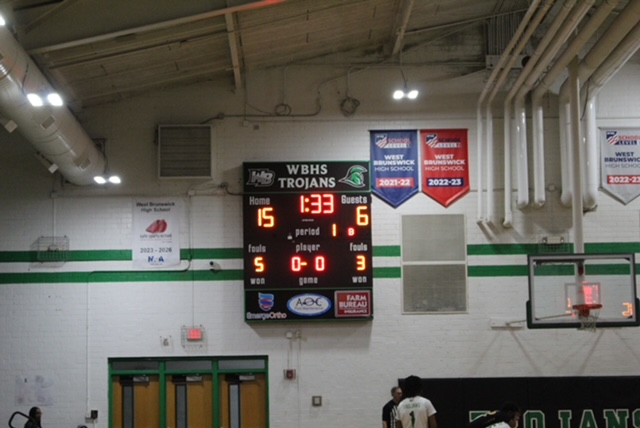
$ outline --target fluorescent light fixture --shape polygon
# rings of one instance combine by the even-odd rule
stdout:
[[[0,17],[0,26],[5,26],[6,24],[6,22],[3,16],[1,14]]]
[[[55,107],[61,106],[64,104],[61,96],[58,93],[53,92],[46,94],[46,99],[48,104]],[[39,94],[35,93],[27,93],[27,98],[32,106],[37,107],[42,107],[45,103],[43,99]]]
[[[40,107],[44,105],[44,103],[41,97],[37,94],[33,93],[29,93],[28,95],[27,93],[27,98],[33,107]]]
[[[63,105],[63,101],[61,97],[58,93],[50,93],[47,95],[47,99],[50,105],[55,106],[61,106]]]
[[[394,91],[393,95],[393,99],[400,100],[404,98],[410,99],[412,100],[417,98],[419,94],[419,91],[414,89],[415,90],[410,90],[410,91],[405,88],[404,90],[398,90]]]
[[[101,175],[99,175],[94,177],[94,181],[98,184],[103,185],[108,183],[113,184],[120,184],[121,180],[119,176],[106,173],[107,174]]]

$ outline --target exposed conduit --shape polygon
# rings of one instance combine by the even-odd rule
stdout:
[[[5,127],[10,133],[16,124],[18,131],[34,146],[36,150],[50,162],[58,166],[58,171],[71,183],[78,185],[87,185],[93,183],[93,177],[105,173],[106,160],[85,131],[66,107],[53,107],[49,106],[33,107],[26,98],[27,91],[39,93],[53,92],[53,89],[44,76],[7,28],[3,26],[0,29],[0,114],[4,119]]]
[[[493,127],[491,111],[491,103],[496,94],[498,89],[502,87],[504,81],[527,42],[552,4],[554,0],[546,0],[544,8],[538,12],[533,20],[531,18],[542,0],[534,0],[527,11],[490,76],[482,91],[477,104],[477,130],[478,152],[478,210],[477,223],[484,221],[482,200],[483,166],[483,154],[484,150],[483,135],[482,105],[489,90],[493,88],[492,92],[487,102],[487,130]],[[489,196],[494,190],[488,187],[489,208],[490,213],[494,212],[492,206],[493,198]],[[509,180],[509,185],[505,187],[505,194],[510,194],[511,185]],[[493,156],[492,151],[487,150],[489,158]],[[493,147],[492,142],[487,138],[487,144]],[[488,214],[488,222],[492,221],[491,214]],[[501,72],[500,77],[496,80],[497,73]],[[519,39],[518,47],[513,47]],[[489,168],[489,176],[493,172]],[[530,20],[532,24],[527,28]]]
[[[631,0],[624,9],[587,54],[580,63],[578,71],[578,78],[579,82],[585,82],[605,60],[614,47],[618,45],[629,32],[640,20],[640,0]],[[573,198],[573,185],[571,181],[575,162],[569,147],[569,141],[572,141],[572,125],[570,121],[570,89],[569,78],[563,84],[560,90],[559,99],[560,131],[560,150],[562,170],[562,184],[561,203],[565,206],[571,206]],[[598,192],[596,187],[595,192],[590,188],[589,193],[594,195]],[[587,178],[586,182],[591,183],[595,180]],[[588,198],[595,201],[595,196]],[[587,210],[594,207],[587,206]]]
[[[546,202],[544,166],[544,112],[542,102],[543,97],[572,60],[581,50],[600,27],[618,4],[619,0],[605,0],[582,29],[572,40],[567,48],[544,76],[532,93],[532,122],[534,173],[534,206],[542,206]]]
[[[582,19],[590,9],[595,0],[584,0],[577,5],[567,19],[562,23],[558,33],[554,33],[553,39],[544,52],[539,61],[535,64],[534,68],[519,88],[515,98],[515,105],[519,105],[524,106],[526,95],[532,88],[572,33],[575,30]],[[537,202],[534,198],[534,206],[541,207],[544,203],[544,153],[541,141],[541,136],[537,133],[534,126],[533,139],[533,161],[534,177],[542,177],[542,182],[540,187],[542,188],[542,196]],[[524,112],[524,108],[522,108],[522,122],[521,131],[518,135],[524,140],[517,143],[522,147],[525,152],[527,148],[526,122]],[[527,188],[527,201],[528,199],[528,186]]]
[[[504,103],[505,107],[505,124],[507,121],[507,106],[514,100],[514,110],[516,130],[517,137],[515,139],[517,174],[517,194],[516,207],[523,210],[529,203],[528,168],[528,160],[526,144],[526,114],[525,110],[524,97],[515,97],[526,79],[527,79],[538,63],[569,14],[576,2],[575,0],[566,0],[563,4],[561,9],[556,16],[525,67],[508,93]]]

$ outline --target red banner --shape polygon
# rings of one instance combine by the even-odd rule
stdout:
[[[420,130],[420,138],[422,169],[422,192],[445,207],[447,207],[470,191],[468,163],[468,129],[437,129],[435,130]]]

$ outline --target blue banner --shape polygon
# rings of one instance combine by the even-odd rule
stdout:
[[[371,187],[374,194],[394,208],[402,204],[419,191],[419,167],[417,130],[405,130],[401,131],[370,131],[371,153]]]

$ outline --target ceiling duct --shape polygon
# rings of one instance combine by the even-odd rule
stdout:
[[[93,184],[93,177],[104,172],[106,164],[104,156],[95,146],[91,139],[69,110],[63,106],[46,106],[34,107],[27,99],[27,93],[43,94],[53,92],[53,89],[44,76],[14,37],[7,27],[0,26],[0,114],[4,126],[10,133],[16,128],[35,148],[38,153],[52,163],[68,182],[78,185]]]

